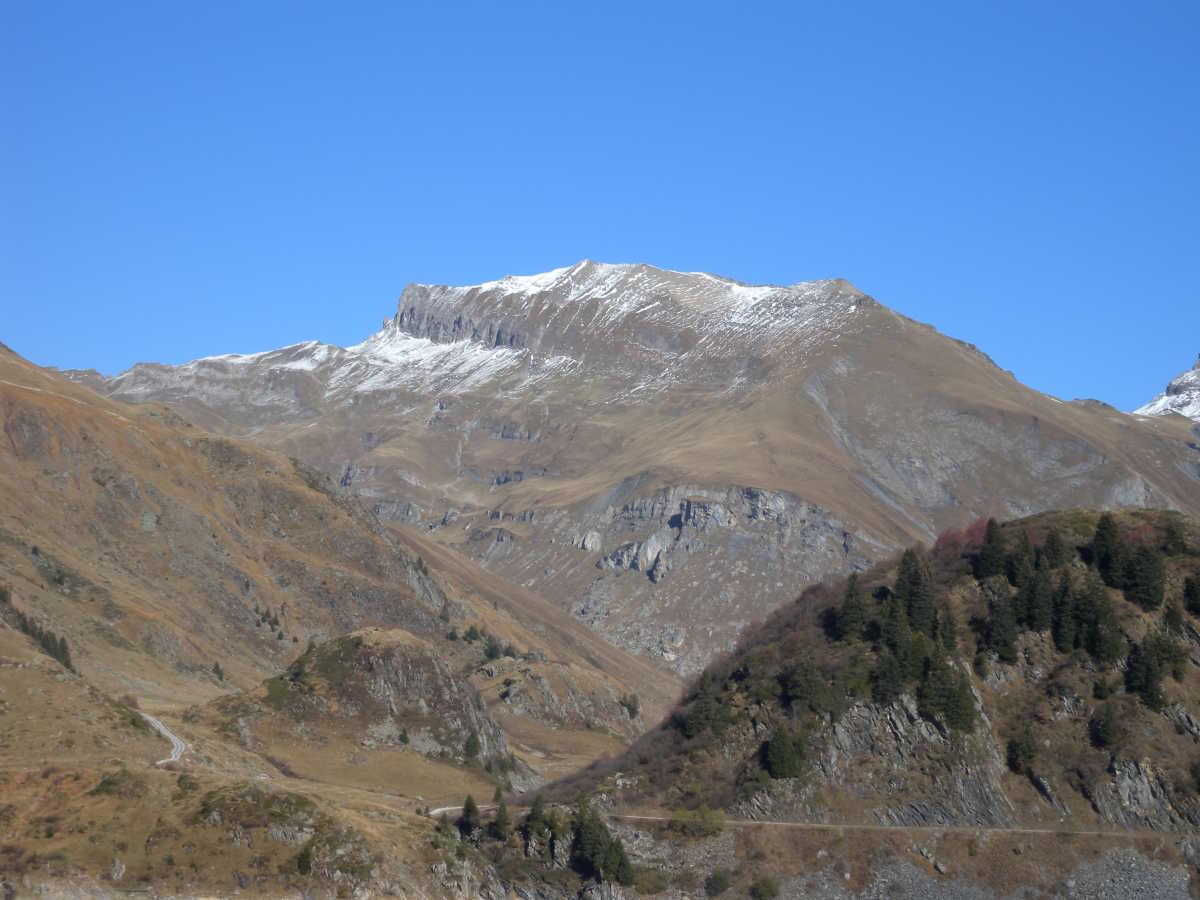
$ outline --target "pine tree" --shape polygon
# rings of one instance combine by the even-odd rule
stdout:
[[[1034,631],[1043,631],[1051,627],[1053,620],[1054,587],[1048,570],[1042,569],[1037,571],[1024,590],[1024,620],[1027,627]]]
[[[1052,526],[1047,532],[1041,550],[1040,559],[1044,567],[1052,569],[1057,568],[1065,563],[1067,558],[1067,551],[1060,534],[1056,528]]]
[[[1076,621],[1077,613],[1069,575],[1064,571],[1053,599],[1052,626],[1052,635],[1055,646],[1060,652],[1069,653],[1076,647]]]
[[[877,703],[886,705],[895,701],[903,691],[904,681],[904,673],[900,664],[892,653],[884,652],[880,656],[871,676],[872,699]]]
[[[1151,710],[1161,710],[1166,701],[1161,685],[1163,674],[1159,658],[1152,652],[1147,652],[1146,646],[1134,644],[1128,656],[1125,677],[1126,692],[1137,694]]]
[[[946,652],[952,652],[957,649],[958,637],[958,624],[953,611],[948,603],[943,603],[936,620],[936,634],[935,639]]]
[[[478,806],[472,795],[468,794],[465,799],[458,821],[458,826],[461,833],[467,836],[479,827],[480,818],[480,814]]]
[[[223,670],[218,661],[213,663],[212,671],[215,677],[220,681],[224,681],[224,674]]]
[[[837,616],[837,629],[839,638],[843,640],[855,640],[861,637],[865,625],[866,617],[865,610],[857,573],[852,573],[847,581],[842,603]]]
[[[506,805],[501,798],[498,805],[495,817],[490,827],[491,835],[498,840],[505,840],[511,828],[511,825]]]
[[[1013,663],[1017,660],[1016,640],[1018,631],[1015,613],[1012,601],[1008,598],[999,598],[992,602],[988,631],[988,641],[990,648],[996,652],[1000,660],[1007,663]]]
[[[935,603],[933,580],[928,565],[912,548],[905,550],[901,558],[894,594],[904,608],[910,628],[915,631],[932,637],[934,633]]]
[[[1182,554],[1187,551],[1187,543],[1182,524],[1179,519],[1174,515],[1167,519],[1164,529],[1162,548],[1167,555],[1174,556]]]
[[[1004,539],[999,526],[995,519],[989,519],[986,525],[985,538],[975,561],[975,573],[977,578],[981,580],[1001,574],[1004,570],[1006,551]]]
[[[1027,529],[1022,529],[1015,550],[1006,558],[1006,571],[1010,583],[1020,589],[1024,587],[1032,579],[1035,567],[1035,560],[1034,553]]]
[[[698,736],[713,725],[717,716],[717,706],[709,672],[704,672],[701,677],[696,698],[688,709],[683,728],[684,734],[691,739]]]
[[[1200,576],[1191,576],[1185,579],[1184,596],[1184,604],[1188,612],[1194,615],[1200,615]]]
[[[1103,583],[1092,575],[1085,584],[1078,608],[1080,614],[1077,625],[1083,631],[1085,648],[1093,658],[1102,663],[1113,663],[1121,656],[1122,638],[1115,611]]]
[[[464,757],[469,760],[477,758],[481,750],[481,746],[479,738],[476,732],[472,731],[467,738],[464,744]]]
[[[1164,627],[1172,634],[1182,634],[1184,622],[1182,610],[1177,601],[1172,601],[1166,605],[1163,618]]]
[[[1128,558],[1125,569],[1124,587],[1126,598],[1148,610],[1157,609],[1163,602],[1165,583],[1165,569],[1162,559],[1153,548],[1143,546],[1137,548]]]
[[[1120,587],[1123,583],[1126,549],[1115,519],[1111,513],[1103,513],[1099,519],[1093,539],[1090,546],[1092,561],[1099,571],[1106,584],[1113,587]]]
[[[1118,715],[1115,706],[1112,702],[1107,702],[1099,713],[1091,722],[1091,731],[1093,742],[1098,746],[1105,748],[1110,748],[1116,745],[1120,739],[1121,733]]]

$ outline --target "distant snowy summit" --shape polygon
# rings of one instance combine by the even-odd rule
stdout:
[[[1156,416],[1173,412],[1200,422],[1200,355],[1197,360],[1192,369],[1178,376],[1168,384],[1165,392],[1149,403],[1133,411],[1139,415]]]
[[[440,342],[467,340],[486,346],[531,351],[542,357],[564,356],[580,361],[602,357],[672,356],[685,355],[761,355],[772,347],[826,336],[867,298],[844,280],[825,280],[785,286],[747,284],[706,273],[673,271],[642,264],[602,264],[587,259],[574,265],[531,276],[514,276],[467,287],[414,284],[405,289],[391,325],[395,331]]]
[[[174,367],[142,362],[110,380],[86,371],[66,374],[123,400],[200,400],[214,409],[247,404],[266,417],[315,410],[327,403],[346,403],[395,391],[455,394],[469,391],[544,392],[555,386],[576,391],[578,379],[606,381],[613,396],[647,397],[680,383],[739,391],[763,383],[770,371],[786,371],[812,351],[845,334],[865,310],[879,305],[847,282],[836,279],[781,286],[747,284],[706,273],[672,271],[641,264],[604,264],[586,260],[538,275],[512,276],[471,286],[411,284],[401,293],[396,314],[358,345],[340,347],[313,341],[254,354],[207,357]]]

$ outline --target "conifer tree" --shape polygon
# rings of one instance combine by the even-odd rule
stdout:
[[[872,699],[877,703],[886,705],[895,701],[903,691],[904,681],[904,671],[893,654],[889,652],[883,652],[880,656],[871,676]]]
[[[1172,601],[1166,605],[1163,618],[1164,627],[1172,634],[1182,634],[1184,622],[1182,611],[1177,601]]]
[[[995,519],[988,519],[986,526],[984,542],[975,561],[975,573],[977,578],[981,580],[1003,573],[1006,553],[1005,542],[999,526]]]
[[[1163,602],[1165,583],[1165,567],[1159,554],[1152,547],[1140,546],[1128,558],[1125,571],[1124,587],[1126,598],[1148,610],[1157,609]]]
[[[1139,696],[1148,708],[1155,710],[1161,710],[1166,701],[1161,685],[1163,674],[1160,661],[1153,652],[1149,652],[1145,644],[1135,644],[1128,655],[1125,676],[1125,685],[1128,692]]]
[[[1076,617],[1077,613],[1069,575],[1064,570],[1053,600],[1052,625],[1052,634],[1055,647],[1061,652],[1070,653],[1077,645]]]
[[[938,613],[936,621],[936,634],[935,639],[946,652],[952,652],[956,650],[958,641],[958,623],[953,611],[948,603],[943,603]]]
[[[492,836],[498,840],[506,840],[511,827],[509,816],[505,802],[501,799],[498,804],[494,820],[491,824],[490,829]]]
[[[480,818],[480,814],[478,806],[472,795],[468,794],[465,799],[458,821],[459,831],[465,835],[469,834],[479,827]]]
[[[1006,570],[1010,583],[1020,589],[1024,587],[1033,577],[1035,560],[1034,553],[1027,529],[1021,529],[1016,548],[1006,560]]]
[[[1025,602],[1024,607],[1024,620],[1027,627],[1034,631],[1043,631],[1051,627],[1053,619],[1054,587],[1048,570],[1042,569],[1036,572],[1023,591]]]
[[[1099,519],[1090,549],[1093,563],[1097,568],[1106,584],[1113,587],[1120,587],[1123,583],[1126,552],[1125,546],[1113,514],[1105,512]]]
[[[1085,648],[1093,658],[1102,663],[1112,663],[1121,656],[1122,638],[1115,611],[1103,583],[1093,573],[1085,583],[1083,592],[1079,598],[1077,627],[1083,630]]]
[[[1007,663],[1013,663],[1017,660],[1016,640],[1018,631],[1016,618],[1012,601],[1008,598],[997,598],[991,605],[988,635],[989,646],[996,652],[1000,660]]]
[[[1052,569],[1057,568],[1065,563],[1067,558],[1067,551],[1060,534],[1057,528],[1052,526],[1047,532],[1041,550],[1040,558],[1044,567]]]
[[[1184,604],[1188,612],[1194,615],[1200,615],[1200,576],[1191,576],[1185,579],[1184,594]]]
[[[843,640],[855,640],[861,637],[866,622],[866,615],[857,573],[852,573],[847,580],[842,603],[837,616],[837,626],[838,636]]]

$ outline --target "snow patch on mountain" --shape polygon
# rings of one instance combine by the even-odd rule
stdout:
[[[1154,416],[1176,413],[1200,422],[1200,356],[1194,367],[1171,381],[1164,392],[1152,401],[1134,411],[1135,415]]]

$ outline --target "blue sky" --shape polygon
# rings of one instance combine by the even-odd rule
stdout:
[[[712,271],[756,283],[844,276],[891,307],[978,345],[1029,384],[1064,397],[1097,396],[1126,409],[1148,399],[1200,352],[1200,4],[589,4],[356,4],[190,4],[9,3],[0,6],[0,339],[38,363],[118,371],[139,360],[183,361],[203,354],[255,351],[310,338],[352,344],[379,326],[407,281],[462,283],[553,268],[585,257]]]

